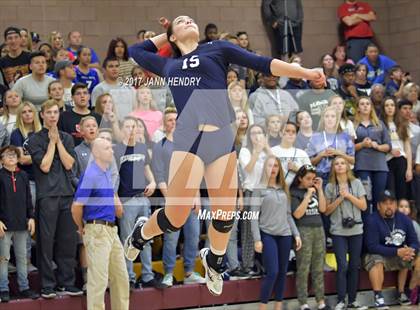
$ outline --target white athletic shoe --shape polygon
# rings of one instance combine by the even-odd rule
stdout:
[[[124,252],[125,256],[128,260],[133,261],[136,259],[139,254],[141,249],[138,248],[133,245],[132,235],[135,230],[137,229],[141,229],[141,228],[148,219],[147,217],[139,217],[136,222],[130,234],[126,239],[124,243]]]
[[[200,274],[196,272],[192,272],[188,277],[184,277],[184,284],[205,284],[206,282],[206,281]]]
[[[208,248],[204,248],[200,250],[200,257],[202,261],[202,264],[205,270],[205,278],[207,287],[210,293],[215,296],[220,296],[222,292],[223,288],[223,281],[222,274],[218,273],[212,268],[208,266],[206,258],[210,250]]]

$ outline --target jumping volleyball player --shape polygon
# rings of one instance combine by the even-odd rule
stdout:
[[[124,247],[127,259],[134,260],[147,242],[156,236],[166,232],[178,231],[185,223],[197,199],[200,185],[204,176],[208,191],[212,212],[217,218],[212,218],[208,233],[211,249],[205,248],[199,252],[205,271],[206,284],[211,294],[221,296],[223,286],[222,267],[231,229],[234,223],[232,216],[236,204],[237,186],[236,156],[234,148],[234,136],[230,124],[236,119],[227,94],[226,75],[228,64],[235,64],[276,76],[284,76],[314,80],[316,84],[325,84],[325,77],[321,72],[291,65],[276,59],[256,55],[225,41],[214,41],[199,45],[199,29],[194,20],[187,16],[178,16],[169,26],[166,33],[161,34],[130,48],[130,55],[144,68],[166,79],[171,90],[178,113],[177,125],[174,134],[174,151],[170,160],[169,179],[166,200],[166,207],[155,211],[150,218],[140,217],[136,222],[132,233],[125,241]],[[157,50],[169,42],[174,50],[175,58],[163,58],[156,54]],[[183,86],[174,82],[186,78],[199,82]]]

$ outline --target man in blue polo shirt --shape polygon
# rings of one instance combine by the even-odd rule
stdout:
[[[113,151],[111,142],[98,138],[92,142],[92,154],[94,159],[89,165],[81,178],[77,189],[72,207],[73,218],[78,228],[79,233],[83,235],[83,241],[85,246],[88,266],[87,293],[87,309],[105,309],[104,295],[110,278],[111,305],[112,309],[129,309],[129,285],[123,250],[118,234],[118,230],[115,222],[116,206],[122,206],[114,192],[110,166],[113,161]]]

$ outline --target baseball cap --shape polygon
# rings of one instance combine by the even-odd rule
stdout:
[[[395,194],[390,190],[385,190],[379,195],[379,199],[378,202],[383,202],[387,200],[391,200],[395,201],[397,200]]]
[[[35,32],[31,32],[31,37],[33,42],[36,43],[40,42],[40,36],[39,34]]]
[[[339,69],[339,73],[340,75],[344,75],[346,73],[350,72],[354,72],[356,71],[356,67],[352,64],[345,63],[347,64],[343,64]]]
[[[58,75],[59,71],[67,67],[69,67],[73,65],[73,63],[72,62],[67,60],[62,60],[64,61],[60,61],[56,63],[54,68],[54,72]]]
[[[21,30],[19,28],[11,26],[11,27],[6,28],[4,32],[4,39],[6,39],[8,35],[15,34],[19,34],[17,35],[21,36],[20,32]]]

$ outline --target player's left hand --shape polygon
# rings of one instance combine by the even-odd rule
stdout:
[[[309,69],[308,72],[308,80],[314,81],[313,82],[314,86],[319,87],[324,87],[327,85],[326,82],[326,78],[323,72],[318,69]]]

